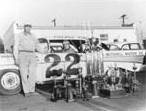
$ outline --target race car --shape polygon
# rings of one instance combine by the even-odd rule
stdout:
[[[65,36],[61,37],[60,36],[56,37],[57,36],[53,37],[38,38],[39,44],[42,49],[44,52],[44,54],[40,53],[36,51],[37,67],[37,76],[36,83],[41,84],[42,84],[53,79],[53,76],[57,76],[57,80],[59,80],[63,79],[63,73],[66,72],[73,76],[70,78],[75,78],[78,73],[78,68],[82,68],[82,73],[84,77],[87,74],[86,69],[86,58],[85,53],[82,53],[80,48],[81,48],[79,43],[85,43],[85,39],[81,37],[79,39],[76,37],[75,37],[71,39]],[[7,95],[16,94],[20,92],[21,88],[21,80],[20,75],[19,68],[15,63],[14,58],[12,53],[2,53],[4,54],[0,54],[0,93],[3,94]],[[63,40],[67,40],[70,41],[70,44],[72,48],[77,52],[79,53],[63,53],[62,51],[63,49],[62,44]]]
[[[64,30],[60,31],[54,30],[51,33],[50,30],[45,27],[44,29],[38,29],[37,27],[31,30],[35,32],[35,33],[38,38],[39,44],[43,51],[44,51],[44,55],[36,51],[35,54],[36,54],[37,64],[36,83],[39,84],[44,84],[47,82],[51,82],[54,78],[59,81],[63,79],[64,79],[64,75],[68,74],[70,77],[70,79],[78,78],[78,75],[80,71],[83,77],[85,77],[88,75],[95,75],[99,76],[103,75],[104,76],[110,69],[115,67],[115,68],[120,70],[122,69],[127,70],[133,72],[139,71],[141,68],[142,64],[144,60],[145,50],[124,50],[112,51],[108,50],[108,51],[100,49],[100,51],[98,51],[92,50],[91,45],[89,42],[91,37],[83,36],[85,33],[78,35],[75,34],[75,30],[74,32],[73,30],[71,34],[69,30]],[[12,51],[7,51],[9,52],[1,53],[0,56],[0,93],[6,95],[11,95],[19,93],[21,90],[21,80],[20,75],[19,68],[15,63]],[[70,42],[70,46],[74,49],[76,53],[63,53],[62,50],[62,43],[64,40],[68,40]],[[9,35],[14,35],[20,32],[24,28],[20,27],[16,27],[18,28],[13,31],[17,31],[13,33],[15,34],[6,34]],[[86,46],[87,50],[84,50]],[[9,47],[12,48],[14,47]]]

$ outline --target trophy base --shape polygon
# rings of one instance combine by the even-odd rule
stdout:
[[[99,98],[98,94],[97,96],[93,96],[90,98],[94,99]]]
[[[100,89],[100,94],[98,94],[102,97],[109,98],[117,98],[126,96],[126,93],[124,89],[108,90],[110,89]]]
[[[74,99],[70,99],[66,102],[73,102],[77,100]]]

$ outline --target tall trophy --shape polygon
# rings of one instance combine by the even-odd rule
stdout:
[[[102,51],[102,47],[100,45],[99,39],[97,38],[92,37],[89,41],[90,50],[86,52],[87,58],[87,72],[88,74],[86,78],[85,79],[87,85],[88,83],[89,88],[88,86],[88,91],[92,92],[92,98],[99,98],[99,89],[100,85],[99,85],[102,80],[101,74],[102,76],[103,72],[103,66]]]

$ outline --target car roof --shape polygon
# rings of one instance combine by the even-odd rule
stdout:
[[[87,37],[83,36],[48,36],[44,37],[39,37],[42,38],[49,40],[87,40]]]
[[[62,43],[53,43],[55,42],[52,43],[51,41],[50,45],[53,46],[63,46]]]

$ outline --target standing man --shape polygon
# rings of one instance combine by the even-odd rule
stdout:
[[[36,36],[35,35],[31,33],[31,28],[33,27],[29,24],[25,24],[24,27],[24,31],[16,36],[15,37],[14,52],[14,56],[17,64],[19,64],[20,73],[21,75],[22,85],[24,93],[25,98],[26,97],[31,96],[29,95],[35,92],[36,71],[36,62],[35,51],[38,47],[39,43],[37,40]]]

